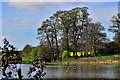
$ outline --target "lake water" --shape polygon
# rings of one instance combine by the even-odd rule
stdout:
[[[44,68],[44,72],[46,72],[47,73],[45,77],[44,76],[43,80],[46,79],[50,79],[52,80],[53,78],[56,79],[54,78],[61,79],[69,79],[73,80],[77,79],[75,80],[79,79],[78,80],[82,78],[86,79],[87,77],[87,79],[90,78],[90,79],[93,78],[91,79],[98,78],[103,78],[116,79],[120,79],[120,68],[116,65],[73,65],[69,66],[55,65],[47,65],[45,69]],[[29,69],[29,66],[31,65],[27,64],[19,64],[16,66],[21,67],[22,71],[22,75],[24,75],[23,79],[24,78],[28,78],[27,73]],[[1,71],[0,73],[0,77],[2,75]],[[14,71],[14,73],[13,76],[15,73]]]

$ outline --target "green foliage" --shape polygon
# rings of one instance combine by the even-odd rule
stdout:
[[[62,60],[64,60],[68,59],[70,52],[69,53],[66,49],[62,54]]]
[[[92,20],[93,19],[89,18],[89,14],[87,10],[89,8],[85,7],[81,8],[77,7],[67,11],[58,11],[54,14],[44,21],[42,23],[40,28],[38,28],[38,39],[40,39],[40,44],[42,45],[33,48],[32,49],[30,45],[26,45],[24,49],[23,48],[23,53],[25,57],[30,57],[26,60],[29,61],[34,61],[37,57],[39,60],[41,59],[48,62],[59,60],[66,60],[69,56],[67,51],[79,51],[83,49],[87,51],[90,50],[91,50],[91,56],[99,55],[108,53],[112,53],[116,52],[113,50],[118,50],[116,51],[120,52],[120,47],[118,47],[119,45],[115,43],[105,43],[105,48],[103,48],[104,43],[102,42],[107,41],[106,37],[106,33],[102,33],[105,29],[103,25],[102,27],[102,24],[98,22],[97,23],[93,23],[91,22]],[[113,23],[116,23],[112,26],[111,26],[109,30],[113,32],[117,32],[118,33],[118,30],[112,28],[116,28],[117,26],[116,21],[112,20]],[[118,34],[115,34],[117,37],[114,38],[117,38],[118,36]],[[115,18],[114,16],[113,19]],[[116,18],[118,18],[117,16]],[[118,19],[117,20],[118,22]],[[82,24],[79,24],[80,23]]]
[[[27,59],[29,55],[32,50],[32,48],[28,43],[24,48],[22,52],[23,53],[23,57],[24,55]]]
[[[58,11],[54,14],[44,21],[42,22],[41,27],[39,27],[37,31],[38,31],[38,39],[40,39],[40,43],[44,45],[45,46],[47,46],[48,50],[47,54],[51,54],[54,60],[56,58],[56,54],[57,52],[57,57],[63,57],[60,54],[64,52],[61,52],[65,50],[70,51],[75,51],[83,50],[83,49],[87,51],[92,49],[91,48],[95,49],[94,50],[94,54],[97,55],[96,50],[99,48],[96,46],[103,47],[99,45],[103,43],[102,42],[106,40],[106,33],[103,33],[104,29],[105,30],[104,26],[102,26],[102,24],[98,22],[96,23],[92,23],[92,18],[89,17],[90,14],[88,12],[88,7],[77,7],[70,10]],[[60,49],[61,47],[62,51]],[[56,50],[55,48],[56,46]],[[43,50],[42,52],[44,52]],[[50,49],[52,50],[49,50]],[[75,53],[74,54],[75,56]]]
[[[28,61],[32,62],[36,59],[40,60],[40,48],[38,47],[33,47],[32,50],[29,55]]]
[[[40,53],[42,60],[49,62],[58,60],[57,59],[57,57],[56,48],[54,47],[50,47],[42,46],[40,50]]]
[[[105,45],[105,47],[98,50],[98,53],[102,55],[111,55],[120,53],[120,44],[119,44],[115,42],[107,42],[103,44]]]
[[[115,42],[120,43],[120,12],[119,15],[118,13],[116,17],[115,14],[112,18],[111,22],[114,24],[111,26],[110,25],[108,30],[116,34],[115,35],[113,38]]]
[[[94,50],[92,50],[90,51],[92,56],[94,55]]]
[[[95,56],[95,52],[94,49],[91,49],[90,52],[91,52],[90,56]],[[99,54],[98,49],[96,52],[99,57]]]

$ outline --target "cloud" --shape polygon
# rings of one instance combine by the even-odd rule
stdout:
[[[42,23],[43,20],[40,19],[34,21],[34,20],[28,20],[26,19],[26,20],[22,20],[22,19],[16,19],[16,20],[14,20],[14,22],[12,23],[13,26],[16,27],[19,29],[21,28],[21,29],[28,29],[29,26],[29,29],[32,29],[33,25],[40,25]],[[31,28],[30,28],[31,27]]]
[[[4,0],[4,1],[17,2],[118,2],[120,0]]]
[[[8,6],[12,6],[18,9],[22,9],[33,10],[39,9],[43,7],[45,7],[43,6],[47,3],[42,3],[30,2],[10,2],[9,1]]]
[[[99,0],[101,1],[97,0],[28,0],[30,1],[22,0],[10,0],[8,4],[8,6],[12,6],[16,8],[16,9],[20,9],[31,10],[37,10],[45,7],[48,6],[61,4],[65,4],[65,2],[117,2],[120,0]]]
[[[20,27],[24,26],[28,26],[32,25],[32,21],[30,20],[25,20],[19,19],[13,23],[13,26],[20,26]]]
[[[12,0],[8,3],[7,7],[8,6],[11,6],[17,8],[15,9],[19,9],[32,10],[38,10],[39,8],[39,10],[47,6],[57,5],[60,4],[64,4],[60,2],[48,2],[50,1],[46,2],[42,1],[44,2],[40,1],[42,2],[33,1],[29,1],[27,2],[23,0],[24,1],[19,0],[21,1],[18,0],[18,2],[15,1],[15,2]]]

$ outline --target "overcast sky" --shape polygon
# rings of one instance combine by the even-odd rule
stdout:
[[[112,36],[113,38],[114,34],[108,31],[108,26],[112,25],[112,23],[110,21],[113,15],[116,15],[118,12],[118,2],[2,2],[2,37],[0,37],[0,41],[4,35],[5,36],[6,36],[10,42],[10,43],[15,45],[19,50],[23,49],[26,44],[31,44],[29,45],[35,46],[39,45],[39,40],[36,39],[37,35],[37,27],[38,29],[41,25],[41,22],[45,20],[51,16],[52,16],[52,14],[59,10],[69,10],[76,7],[88,7],[89,9],[90,17],[93,18],[93,22],[97,22],[97,21],[101,22],[103,26],[104,26],[106,30],[104,31],[107,33],[107,37],[111,39],[112,41]]]

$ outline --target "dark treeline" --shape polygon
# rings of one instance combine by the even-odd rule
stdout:
[[[102,55],[108,55],[118,53],[120,53],[120,24],[119,26],[120,19],[119,15],[115,16],[113,16],[111,22],[112,20],[113,25],[109,27],[109,31],[112,31],[114,34],[115,32],[114,41],[110,42],[106,36],[106,34],[104,31],[105,29],[103,25],[99,22],[94,23],[92,22],[92,18],[89,17],[88,8],[86,7],[82,7],[82,8],[78,7],[74,8],[72,10],[58,11],[51,16],[49,18],[42,22],[41,27],[36,31],[38,31],[38,35],[37,39],[41,40],[39,46],[35,47],[32,48],[30,45],[26,45],[26,46],[23,50],[23,55],[28,58],[28,61],[33,61],[36,55],[38,59],[42,59],[45,61],[51,61],[62,60],[63,55],[67,56],[63,58],[68,58],[69,56],[69,52],[73,52],[74,53],[73,56],[75,56],[77,52],[83,51],[87,52],[89,51],[93,52],[93,56]]]

